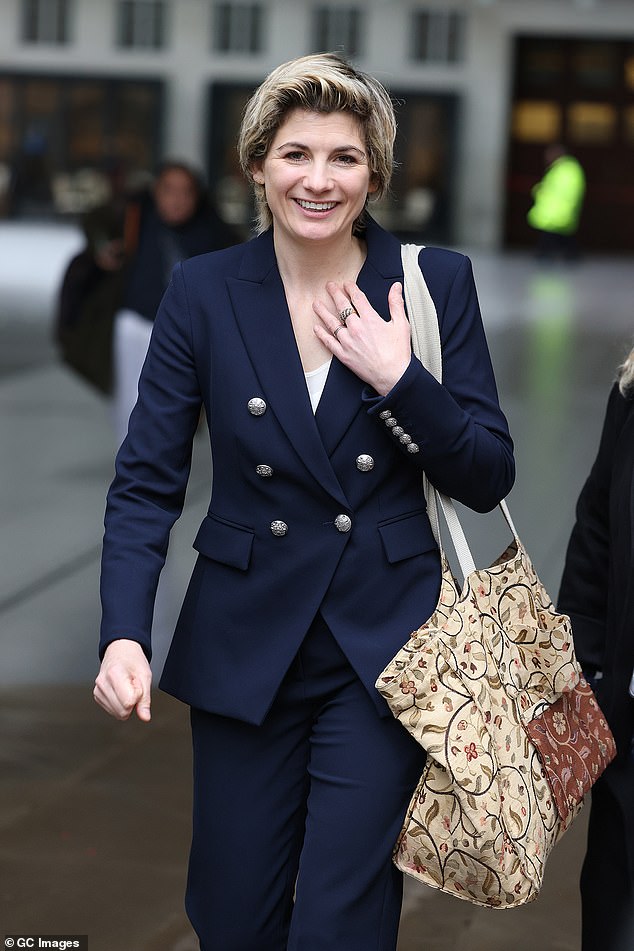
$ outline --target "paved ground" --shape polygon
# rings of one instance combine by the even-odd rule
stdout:
[[[63,263],[77,243],[73,231],[30,232],[16,226],[0,229],[0,496],[0,724],[0,939],[6,933],[89,934],[91,951],[192,951],[196,948],[181,907],[189,829],[189,747],[185,709],[157,694],[152,725],[113,723],[91,703],[91,682],[96,669],[98,555],[104,494],[111,475],[114,449],[107,404],[57,364],[50,341],[51,297]],[[613,369],[627,347],[633,332],[634,269],[631,260],[588,260],[574,268],[539,268],[525,256],[472,255],[501,395],[516,440],[519,476],[509,502],[518,527],[547,586],[556,591],[576,496],[593,457]],[[585,826],[583,815],[552,855],[542,896],[533,904],[517,911],[494,913],[407,883],[399,951],[575,951],[579,948],[577,884]],[[192,563],[191,540],[208,497],[208,455],[199,444],[186,509],[174,533],[169,559],[170,581],[176,603]],[[471,519],[479,557],[496,555],[505,537],[500,524]],[[38,250],[28,269],[24,264],[24,248]]]

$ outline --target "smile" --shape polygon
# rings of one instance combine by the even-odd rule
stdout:
[[[337,206],[337,202],[317,202],[298,199],[294,199],[302,208],[306,210],[322,212],[323,211],[328,211]]]

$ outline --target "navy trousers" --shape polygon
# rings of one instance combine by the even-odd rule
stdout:
[[[321,618],[313,624],[261,727],[193,709],[191,713],[194,760],[194,815],[186,907],[203,951],[395,951],[402,896],[402,878],[390,858],[408,803],[424,766],[424,752],[393,717],[380,718],[372,701]],[[241,684],[237,670],[236,689],[248,690],[248,683]]]

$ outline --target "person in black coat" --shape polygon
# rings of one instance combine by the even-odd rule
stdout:
[[[634,947],[634,677],[634,349],[621,368],[611,392],[597,457],[578,500],[575,523],[569,543],[559,597],[559,609],[571,616],[576,653],[613,731],[617,745],[617,757],[593,788],[587,849],[581,876],[582,916],[582,951],[631,951]]]

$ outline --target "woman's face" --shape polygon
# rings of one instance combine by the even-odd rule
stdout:
[[[371,176],[362,129],[354,116],[347,112],[341,111],[325,114],[298,109],[290,113],[275,135],[265,158],[253,171],[254,182],[264,186],[267,200],[273,219],[277,238],[283,235],[300,242],[332,240],[352,233],[353,223],[363,210],[368,194],[374,192],[377,187]]]

